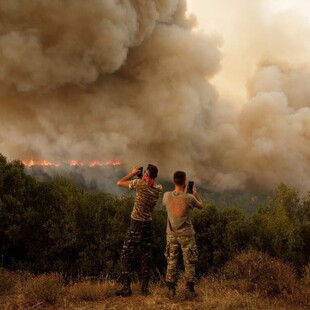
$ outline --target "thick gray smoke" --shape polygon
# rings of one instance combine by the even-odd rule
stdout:
[[[294,71],[275,65],[261,65],[249,85],[250,100],[238,112],[229,110],[222,102],[213,110],[214,128],[215,132],[208,135],[211,143],[207,143],[209,151],[217,163],[209,165],[215,168],[213,181],[216,187],[226,187],[240,188],[249,186],[262,189],[271,188],[279,182],[284,182],[289,185],[297,187],[303,191],[310,189],[310,95],[308,86],[310,82],[310,73],[304,70]]]
[[[176,168],[186,170],[189,176],[207,186],[219,189],[239,189],[253,187],[269,189],[280,181],[307,191],[310,187],[309,143],[310,137],[310,97],[309,88],[310,76],[308,71],[293,71],[288,68],[271,64],[262,66],[249,84],[250,100],[241,110],[225,101],[220,100],[214,87],[208,82],[220,69],[221,56],[219,51],[220,39],[192,30],[196,19],[186,14],[186,2],[181,0],[108,0],[104,1],[64,0],[12,0],[0,2],[0,102],[1,106],[0,151],[11,158],[32,159],[43,159],[59,162],[74,159],[85,161],[118,159],[123,162],[128,169],[131,165],[153,163],[159,166],[161,176],[169,177]]]

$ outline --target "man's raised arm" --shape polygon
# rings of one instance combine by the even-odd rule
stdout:
[[[137,166],[135,167],[134,167],[130,173],[123,177],[119,180],[118,179],[117,184],[120,188],[121,187],[129,188],[129,180],[133,177],[138,174],[140,170],[138,169],[141,167]]]
[[[196,200],[196,206],[198,209],[202,209],[203,207],[203,203],[201,198],[197,190],[196,186],[194,186],[193,189],[193,194]]]

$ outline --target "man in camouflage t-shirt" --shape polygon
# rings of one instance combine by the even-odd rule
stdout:
[[[124,242],[121,254],[121,263],[123,288],[115,293],[119,296],[130,296],[132,293],[130,285],[131,283],[131,273],[135,251],[139,245],[141,249],[141,276],[142,280],[141,291],[143,295],[148,295],[148,286],[151,267],[151,253],[153,242],[152,215],[153,210],[162,192],[162,186],[154,181],[157,178],[158,170],[156,166],[149,164],[143,175],[140,179],[130,180],[140,172],[139,167],[135,167],[130,173],[117,182],[117,186],[125,187],[136,191],[134,206],[131,215],[130,226],[127,231]]]
[[[186,280],[186,297],[190,299],[196,295],[194,288],[195,266],[197,258],[197,251],[195,237],[195,231],[190,218],[190,211],[195,208],[202,209],[202,201],[195,186],[193,189],[193,194],[186,193],[186,174],[182,171],[176,171],[174,174],[175,191],[165,192],[163,199],[163,204],[167,210],[167,226],[166,230],[167,236],[166,254],[167,264],[166,280],[169,291],[169,297],[173,298],[176,294],[175,288],[177,281],[176,269],[179,256],[182,252],[185,271],[184,276]]]

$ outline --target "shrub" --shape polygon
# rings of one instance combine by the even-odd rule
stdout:
[[[45,305],[55,305],[60,299],[64,294],[64,288],[63,279],[61,275],[55,273],[51,274],[44,274],[30,278],[25,285],[23,290],[25,303],[27,304],[34,305],[38,304]]]
[[[291,265],[278,260],[274,259],[268,255],[261,252],[251,251],[251,250],[242,253],[234,257],[231,261],[227,263],[224,269],[224,275],[229,279],[239,280],[239,285],[241,282],[244,290],[251,292],[256,292],[262,295],[269,296],[277,296],[281,295],[292,294],[296,286],[297,282],[295,273]]]

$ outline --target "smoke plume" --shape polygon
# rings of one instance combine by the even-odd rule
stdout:
[[[59,162],[74,159],[85,161],[117,159],[123,162],[127,168],[134,165],[151,163],[158,164],[161,176],[168,177],[177,169],[185,170],[191,178],[206,186],[218,189],[271,188],[278,182],[284,182],[305,191],[310,188],[310,93],[309,89],[310,73],[308,69],[293,68],[287,63],[274,61],[277,51],[270,58],[266,57],[248,83],[249,100],[242,107],[220,97],[221,91],[209,82],[220,70],[222,56],[220,52],[221,38],[195,30],[196,21],[194,17],[187,14],[185,0],[120,0],[93,1],[75,0],[11,0],[0,2],[0,151],[11,158],[30,159],[43,159]]]

